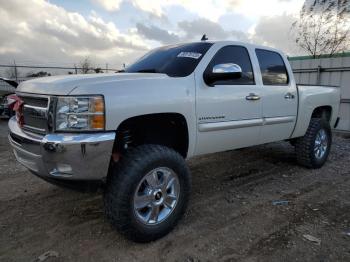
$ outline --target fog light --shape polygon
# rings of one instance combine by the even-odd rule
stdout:
[[[50,170],[50,175],[57,177],[69,177],[73,175],[72,168],[70,165],[66,164],[57,163],[56,168],[54,168],[51,172]]]

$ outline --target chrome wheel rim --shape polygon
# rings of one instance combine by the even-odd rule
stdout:
[[[323,158],[327,150],[328,146],[328,137],[325,130],[324,129],[320,129],[316,136],[314,148],[314,154],[317,159],[319,159]]]
[[[159,167],[146,174],[138,185],[135,192],[133,202],[135,215],[139,221],[147,225],[153,225],[158,224],[168,218],[175,208],[179,198],[180,190],[180,186],[178,176],[173,170],[166,167]]]

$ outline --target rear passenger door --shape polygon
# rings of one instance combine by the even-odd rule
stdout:
[[[261,132],[260,143],[266,143],[276,141],[278,141],[289,138],[294,128],[297,114],[298,100],[296,86],[291,76],[290,78],[291,70],[288,61],[277,52],[263,49],[255,49],[261,72],[262,94],[262,113],[264,122]]]

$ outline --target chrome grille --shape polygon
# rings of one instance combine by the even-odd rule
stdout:
[[[21,96],[22,101],[26,104],[33,106],[44,108],[47,108],[48,106],[48,97],[37,97]]]
[[[35,95],[19,94],[19,96],[23,102],[23,117],[24,121],[23,130],[39,134],[44,134],[48,133],[49,129],[48,120],[48,116],[50,100],[48,96]]]

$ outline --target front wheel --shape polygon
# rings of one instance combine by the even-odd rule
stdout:
[[[155,240],[165,235],[174,228],[184,212],[187,204],[190,191],[191,181],[190,173],[184,160],[178,153],[171,149],[163,146],[155,145],[142,145],[129,151],[109,176],[104,197],[106,213],[114,226],[123,234],[130,239],[137,242],[146,242]]]
[[[330,126],[329,122],[324,119],[316,118],[312,118],[306,133],[303,137],[297,139],[295,145],[296,154],[298,163],[306,167],[311,168],[319,168],[323,166],[327,159],[330,151],[332,140],[332,135]]]

